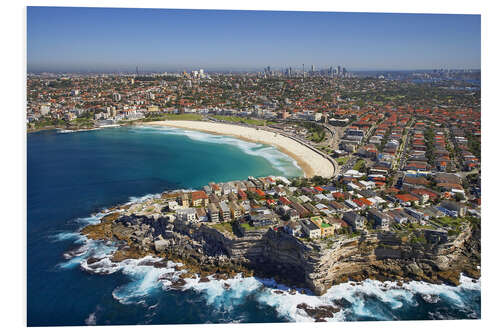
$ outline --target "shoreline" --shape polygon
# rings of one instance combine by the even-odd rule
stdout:
[[[252,127],[241,126],[231,124],[196,121],[170,120],[172,121],[160,121],[144,122],[143,125],[160,126],[177,128],[198,131],[213,134],[230,136],[241,140],[246,141],[269,145],[273,146],[283,153],[294,159],[303,171],[306,178],[310,178],[317,175],[327,178],[333,177],[334,171],[332,164],[325,158],[304,145],[292,139],[286,137],[280,134],[271,132],[266,130],[258,130]]]
[[[246,277],[272,278],[278,283],[293,288],[304,288],[319,296],[325,294],[333,286],[348,282],[357,284],[367,279],[384,283],[393,282],[399,286],[403,283],[414,281],[438,285],[461,286],[461,276],[469,277],[474,282],[482,277],[479,266],[463,265],[461,258],[448,268],[433,268],[430,273],[417,266],[408,271],[404,259],[388,259],[376,259],[374,266],[353,265],[348,261],[344,262],[342,267],[331,280],[326,282],[314,278],[310,281],[290,277],[299,277],[305,274],[322,272],[315,269],[310,272],[297,271],[297,267],[306,267],[293,262],[284,261],[288,274],[281,274],[284,267],[279,271],[274,270],[274,260],[269,263],[245,261],[235,261],[239,255],[219,258],[214,262],[205,260],[212,257],[208,254],[184,247],[185,235],[193,240],[208,239],[217,239],[216,243],[220,242],[223,247],[232,247],[234,237],[225,231],[204,224],[187,226],[181,223],[173,222],[172,235],[168,241],[162,240],[161,248],[154,242],[150,242],[151,247],[145,247],[139,244],[132,245],[130,237],[137,229],[137,224],[128,224],[129,219],[138,219],[140,225],[151,225],[148,221],[155,219],[154,215],[142,214],[137,215],[126,212],[133,205],[132,201],[125,204],[114,206],[95,215],[99,219],[99,223],[86,225],[77,232],[88,239],[104,241],[122,242],[123,243],[108,255],[113,264],[129,259],[145,259],[148,255],[183,265],[187,275],[205,277],[215,274],[224,280],[233,278],[235,274],[242,274]],[[281,232],[268,230],[263,232],[259,236],[253,235],[236,237],[249,237],[248,242],[258,242],[269,237],[266,243],[271,239],[279,238],[284,243],[303,249],[304,243],[291,241],[288,235]],[[145,197],[133,201],[147,206],[152,204],[155,199]],[[337,249],[342,259],[342,251],[352,251],[348,248],[342,250],[343,244]],[[271,251],[283,251],[280,246],[270,247]],[[462,231],[473,237],[472,229]],[[89,258],[93,262],[99,262],[100,258]],[[346,240],[341,237],[335,241],[342,243]],[[213,238],[214,232],[220,236]],[[429,266],[424,261],[423,266]],[[320,264],[318,269],[325,266]],[[323,255],[330,255],[323,251]],[[253,248],[251,243],[248,248]],[[402,246],[414,246],[407,244]],[[269,236],[269,232],[274,234]]]

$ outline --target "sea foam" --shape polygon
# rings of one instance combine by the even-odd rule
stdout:
[[[468,298],[470,294],[480,292],[481,288],[481,279],[476,280],[460,275],[460,286],[439,285],[416,281],[399,284],[395,282],[382,282],[374,280],[366,280],[359,283],[348,282],[333,286],[323,296],[316,296],[307,290],[292,290],[287,286],[276,283],[273,279],[244,278],[239,275],[232,279],[218,280],[209,277],[210,281],[201,283],[198,278],[186,278],[184,286],[175,288],[181,291],[193,291],[201,295],[208,306],[225,313],[238,313],[238,308],[248,300],[252,299],[263,305],[273,307],[281,318],[292,322],[315,321],[306,312],[296,306],[305,302],[310,308],[325,305],[338,307],[340,311],[334,313],[332,318],[324,318],[329,321],[360,320],[399,320],[394,313],[402,309],[411,309],[420,306],[419,302],[435,305],[446,304],[463,311],[471,318],[479,318],[480,314],[469,306]],[[72,269],[79,266],[85,271],[95,274],[114,274],[120,272],[130,278],[130,282],[116,287],[111,294],[121,304],[141,304],[148,308],[156,304],[161,294],[171,292],[173,283],[178,280],[184,271],[181,264],[170,262],[164,267],[153,267],[154,263],[163,259],[149,256],[139,259],[129,259],[116,263],[111,261],[112,253],[117,249],[112,243],[92,240],[77,234],[61,233],[53,239],[72,240],[76,243],[84,241],[82,246],[71,252],[74,256],[66,256],[67,260],[58,266],[62,269]],[[103,215],[113,211],[109,210],[104,213],[100,213],[79,220],[81,224],[96,224]],[[128,203],[135,203],[149,199],[158,195],[148,195],[130,199]],[[428,314],[431,318],[452,319],[447,315],[438,311]],[[89,265],[87,259],[93,257],[95,262]],[[181,269],[174,269],[174,266],[181,266]],[[245,320],[240,318],[235,321]]]
[[[187,136],[190,140],[235,146],[246,154],[249,155],[261,157],[265,159],[276,169],[288,176],[298,176],[303,175],[303,172],[298,164],[296,160],[278,150],[277,148],[264,144],[246,141],[236,138],[230,136],[213,134],[202,132],[183,129],[172,128],[157,126],[138,126],[140,129],[147,130],[158,131],[161,133],[169,135],[176,135]]]

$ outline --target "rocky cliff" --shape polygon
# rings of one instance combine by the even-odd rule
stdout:
[[[418,280],[436,283],[458,284],[461,271],[474,278],[479,278],[480,252],[480,226],[469,225],[457,236],[450,238],[445,234],[431,231],[420,231],[418,239],[407,239],[395,233],[387,232],[373,233],[352,238],[345,236],[319,242],[304,242],[279,230],[267,229],[248,231],[238,237],[234,233],[202,224],[187,225],[179,222],[171,223],[164,219],[144,216],[114,216],[105,217],[102,223],[85,227],[81,232],[90,238],[116,241],[120,245],[112,260],[118,261],[128,258],[136,258],[151,254],[184,263],[190,274],[204,276],[215,274],[222,278],[230,277],[240,272],[246,276],[251,275],[269,277],[291,286],[307,287],[318,295],[325,293],[331,285],[348,281],[360,281],[366,278],[397,281]]]

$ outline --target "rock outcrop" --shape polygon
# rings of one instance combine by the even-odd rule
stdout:
[[[238,273],[248,276],[272,277],[278,282],[291,286],[308,288],[318,295],[325,293],[332,285],[348,281],[360,281],[368,278],[372,279],[398,281],[418,280],[436,283],[458,284],[460,272],[478,279],[480,274],[477,268],[480,264],[480,227],[469,225],[457,236],[450,238],[445,234],[429,231],[422,232],[420,241],[410,240],[391,232],[372,233],[351,238],[343,236],[319,243],[311,242],[306,243],[279,230],[265,229],[251,231],[240,237],[204,224],[184,224],[180,222],[169,223],[166,219],[131,215],[115,216],[102,219],[102,223],[85,227],[81,232],[89,238],[115,241],[120,245],[113,257],[113,261],[120,261],[129,258],[139,258],[150,254],[183,263],[188,272],[204,277],[212,274],[217,278],[233,277]]]

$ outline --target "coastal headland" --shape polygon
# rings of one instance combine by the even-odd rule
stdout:
[[[268,227],[247,229],[242,225],[234,222],[230,228],[227,224],[172,221],[162,212],[170,194],[164,192],[160,198],[149,199],[139,204],[117,206],[107,211],[99,224],[88,225],[81,230],[82,234],[91,239],[116,242],[118,248],[112,255],[112,262],[119,262],[128,259],[139,259],[148,256],[162,258],[165,266],[168,260],[182,264],[186,272],[180,277],[204,279],[209,275],[218,279],[229,279],[239,273],[245,276],[271,277],[276,281],[292,287],[307,288],[317,295],[322,295],[333,285],[350,281],[357,283],[366,279],[403,282],[413,280],[439,284],[459,285],[461,272],[474,279],[480,278],[480,224],[468,223],[458,235],[448,235],[431,230],[422,230],[419,234],[420,242],[396,232],[377,231],[354,236],[340,235],[325,241],[314,241],[295,237],[277,228]],[[100,266],[103,258],[90,257],[85,264],[94,270]],[[182,287],[183,281],[175,281]]]
[[[147,125],[173,127],[178,128],[199,131],[214,134],[231,136],[242,140],[260,143],[274,146],[282,152],[294,159],[302,169],[307,177],[319,176],[329,178],[334,175],[335,169],[332,163],[326,158],[317,152],[305,145],[297,141],[278,133],[252,127],[220,123],[200,121],[186,121],[177,120],[173,121],[162,121],[146,122]]]

